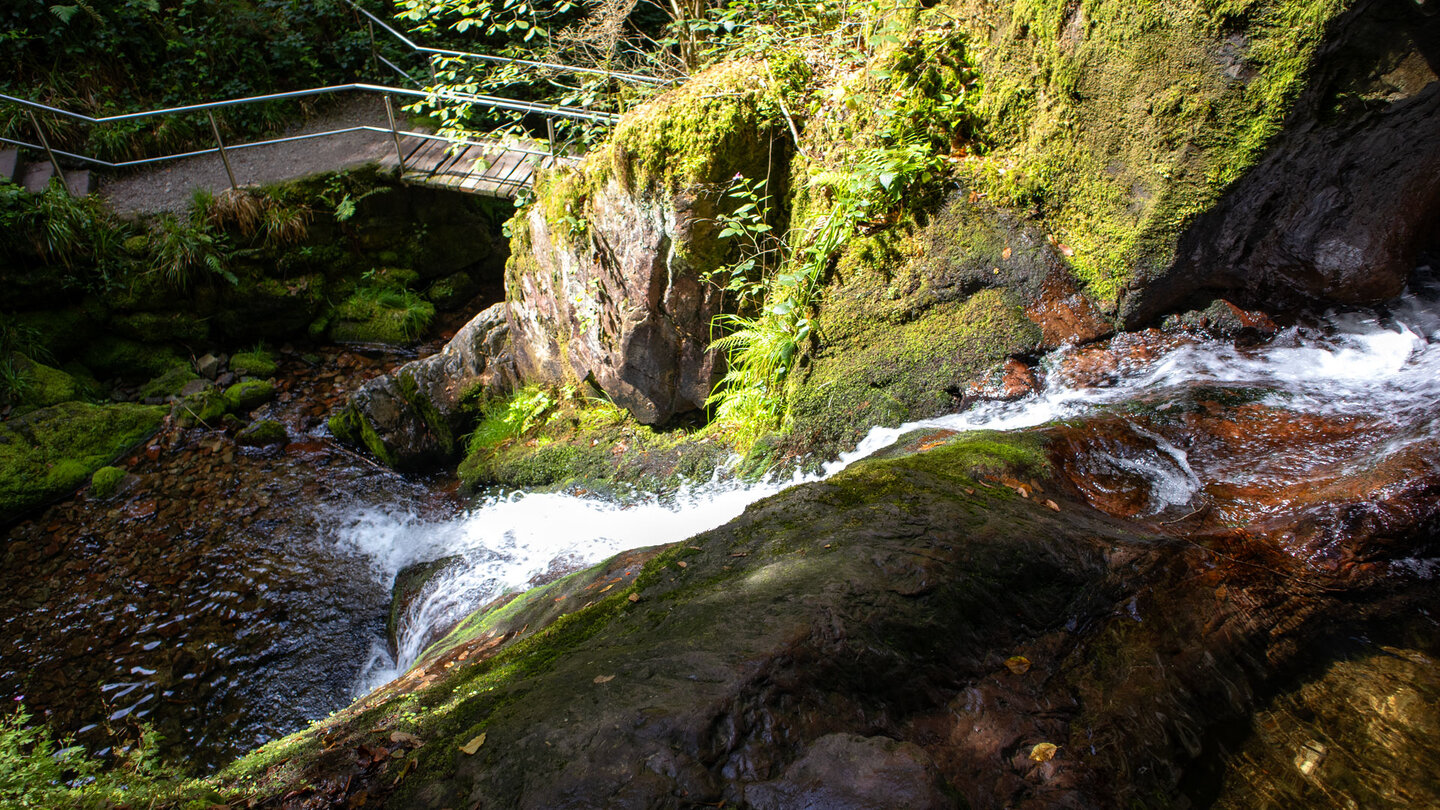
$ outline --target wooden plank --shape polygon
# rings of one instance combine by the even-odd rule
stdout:
[[[470,146],[463,146],[454,153],[444,155],[431,174],[448,175],[454,173],[455,169],[466,154],[471,148]]]

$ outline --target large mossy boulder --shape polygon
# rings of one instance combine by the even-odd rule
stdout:
[[[753,505],[733,522],[670,547],[633,572],[622,557],[477,613],[433,646],[410,673],[312,728],[250,754],[220,778],[256,801],[285,795],[336,807],[363,793],[375,807],[436,809],[466,804],[515,808],[733,805],[759,807],[1096,807],[1181,805],[1212,789],[1186,779],[1196,763],[1219,755],[1211,737],[1247,717],[1277,677],[1283,683],[1307,660],[1330,660],[1335,639],[1391,638],[1396,619],[1436,608],[1434,591],[1421,579],[1357,613],[1342,576],[1298,599],[1287,576],[1095,512],[1054,470],[1044,436],[921,432],[823,482],[799,486]],[[1417,711],[1418,723],[1376,719],[1377,728],[1415,733],[1431,721]],[[1276,763],[1320,761],[1303,747],[1280,751]],[[1335,779],[1373,770],[1340,762]],[[1307,796],[1315,787],[1296,777],[1286,787]],[[1407,624],[1431,648],[1423,618]]]
[[[993,4],[979,0],[960,0],[950,12],[969,33],[983,88],[978,109],[988,148],[983,159],[968,161],[962,169],[973,189],[994,203],[1032,214],[1061,247],[1086,289],[1128,326],[1152,322],[1170,310],[1231,293],[1247,304],[1375,303],[1398,293],[1429,242],[1440,204],[1440,132],[1433,124],[1440,102],[1435,50],[1440,24],[1431,2],[1277,0],[1263,3],[1220,4],[1183,0],[1163,6],[1123,2]]]
[[[367,449],[388,465],[411,470],[425,463],[451,460],[461,448],[459,439],[474,416],[466,401],[500,395],[513,388],[515,376],[509,353],[510,342],[505,303],[485,309],[459,330],[439,353],[404,364],[390,373],[366,382],[328,422],[330,430],[338,439]]]
[[[27,510],[73,490],[88,481],[91,475],[131,447],[148,437],[158,428],[167,412],[167,408],[124,403],[100,406],[76,402],[64,402],[0,423],[0,522],[12,520]]]
[[[751,177],[784,176],[792,146],[762,62],[725,64],[699,75],[624,118],[607,146],[592,152],[578,169],[555,172],[537,182],[536,202],[515,226],[506,284],[517,369],[526,381],[558,385],[589,379],[644,424],[661,424],[675,414],[701,409],[722,369],[708,350],[712,318],[720,312],[722,293],[706,276],[723,264],[727,253],[716,222],[727,182],[739,173]]]

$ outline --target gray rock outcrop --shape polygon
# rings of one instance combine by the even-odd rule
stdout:
[[[515,381],[505,303],[497,303],[474,317],[438,353],[403,365],[394,371],[366,383],[351,396],[346,406],[328,422],[336,437],[351,444],[362,445],[387,464],[398,469],[412,469],[429,462],[448,460],[459,450],[458,439],[470,418],[462,404],[465,397],[475,395],[497,395],[510,391]]]
[[[707,352],[711,320],[721,309],[721,290],[705,281],[690,260],[696,241],[713,241],[714,196],[684,191],[667,200],[632,194],[613,178],[590,199],[591,219],[583,233],[558,238],[541,205],[531,208],[528,219],[531,252],[506,268],[517,372],[526,380],[556,384],[572,380],[590,380],[645,425],[662,423],[675,414],[701,408],[718,378],[720,360]]]

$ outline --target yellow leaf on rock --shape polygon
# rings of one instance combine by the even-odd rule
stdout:
[[[1004,663],[1007,668],[1013,673],[1017,675],[1025,674],[1031,667],[1031,663],[1025,656],[1014,656],[1007,659]]]
[[[595,677],[593,682],[597,684],[602,684],[614,680],[615,675],[603,675]]]
[[[1054,500],[1048,499],[1045,501],[1045,505],[1049,508],[1054,511],[1061,511],[1059,506]]]
[[[688,568],[688,563],[684,561],[676,561],[676,565],[681,568]]]
[[[390,742],[418,746],[422,744],[422,740],[418,736],[401,731],[394,731],[390,736]]]
[[[638,602],[640,598],[637,593],[632,593],[628,596],[628,600],[633,603]]]
[[[467,755],[474,755],[486,741],[487,733],[482,732],[481,734],[471,740],[466,744],[460,747],[460,750]]]
[[[1046,762],[1054,758],[1058,750],[1058,746],[1047,742],[1035,745],[1032,749],[1029,755],[1029,759],[1036,762]]]

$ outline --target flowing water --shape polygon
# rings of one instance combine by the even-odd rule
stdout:
[[[670,498],[649,496],[622,503],[573,495],[519,494],[490,500],[449,521],[428,524],[393,508],[356,516],[341,532],[342,544],[364,551],[383,582],[406,564],[458,555],[459,559],[433,580],[401,620],[394,657],[377,638],[373,657],[357,683],[360,695],[405,671],[429,643],[474,608],[507,591],[523,587],[563,560],[572,568],[592,564],[622,550],[684,539],[738,516],[747,505],[793,485],[826,478],[917,430],[1016,430],[1132,408],[1175,409],[1198,397],[1214,399],[1224,390],[1292,417],[1320,417],[1330,429],[1300,442],[1291,430],[1276,447],[1257,431],[1254,440],[1238,440],[1192,464],[1184,435],[1168,437],[1137,419],[1124,424],[1133,439],[1111,448],[1096,446],[1077,449],[1076,461],[1102,467],[1108,465],[1141,481],[1145,515],[1190,508],[1206,491],[1238,486],[1265,487],[1313,481],[1316,475],[1338,477],[1397,453],[1407,445],[1439,436],[1434,418],[1440,407],[1440,297],[1427,291],[1410,294],[1385,312],[1333,314],[1308,325],[1289,327],[1265,342],[1244,349],[1229,341],[1155,333],[1112,340],[1103,374],[1085,366],[1086,350],[1062,349],[1044,359],[1048,384],[1041,391],[1012,402],[988,401],[960,413],[871,430],[856,448],[812,473],[746,484],[722,477],[685,488]],[[1254,520],[1246,504],[1225,503],[1222,520]]]
[[[112,503],[77,497],[13,528],[0,593],[0,698],[21,700],[62,728],[103,739],[99,727],[145,718],[211,765],[335,709],[396,676],[464,614],[504,593],[634,548],[679,540],[730,520],[751,503],[793,485],[828,477],[914,430],[1016,430],[1045,425],[1074,448],[1065,469],[1100,508],[1159,521],[1181,517],[1225,526],[1265,520],[1301,498],[1274,498],[1275,491],[1334,481],[1435,442],[1440,373],[1440,317],[1434,292],[1421,288],[1382,312],[1334,314],[1247,343],[1153,332],[1119,336],[1104,346],[1060,350],[1044,359],[1041,390],[1014,402],[983,401],[960,413],[870,431],[856,449],[812,472],[747,484],[720,476],[664,495],[638,493],[621,498],[549,493],[514,493],[462,507],[449,492],[390,473],[321,441],[320,418],[357,379],[324,379],[324,395],[274,406],[298,439],[280,455],[242,452],[217,437],[190,435],[168,452],[136,457],[140,483]],[[396,573],[415,562],[448,561],[403,614],[393,646],[385,637],[384,619]],[[1214,402],[1235,404],[1246,422],[1206,410]],[[375,374],[396,358],[360,361],[346,354]],[[1405,573],[1428,573],[1427,562],[1410,560]],[[282,374],[316,375],[291,361]],[[1299,542],[1293,553],[1315,552]]]

